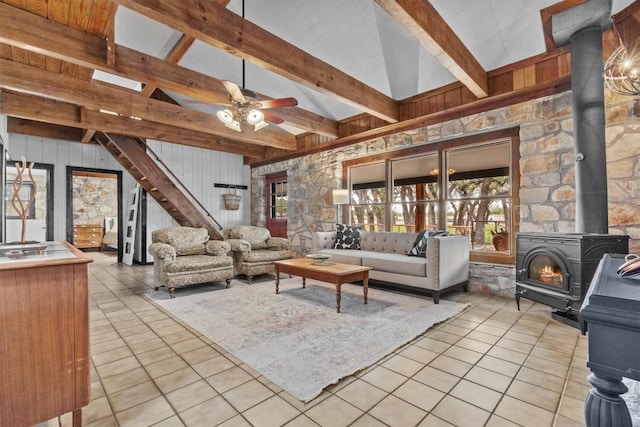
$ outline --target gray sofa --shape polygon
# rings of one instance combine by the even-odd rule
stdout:
[[[467,236],[457,235],[428,237],[426,257],[407,256],[418,234],[410,233],[382,232],[370,232],[360,231],[360,241],[361,249],[334,249],[336,231],[332,232],[315,232],[312,237],[313,252],[329,254],[333,262],[372,267],[369,279],[427,292],[431,295],[437,305],[441,293],[454,287],[462,287],[466,292],[469,278],[469,245]]]

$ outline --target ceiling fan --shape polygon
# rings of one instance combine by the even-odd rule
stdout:
[[[275,124],[282,124],[284,120],[270,112],[265,110],[274,108],[289,107],[296,106],[298,103],[296,99],[292,97],[266,100],[259,100],[256,94],[252,91],[241,87],[232,81],[223,80],[222,83],[229,93],[230,99],[230,104],[221,104],[195,100],[185,100],[185,102],[197,104],[220,105],[229,107],[217,112],[217,117],[228,127],[234,130],[241,132],[240,122],[244,122],[254,126],[255,131],[259,130],[266,126],[270,123]]]

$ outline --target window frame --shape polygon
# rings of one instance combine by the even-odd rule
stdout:
[[[384,162],[385,168],[386,198],[384,205],[385,211],[385,230],[390,231],[392,223],[392,205],[397,204],[393,199],[393,191],[394,185],[391,173],[391,161],[424,155],[436,152],[439,158],[439,164],[442,170],[446,169],[445,154],[447,150],[484,145],[504,141],[509,141],[511,150],[510,167],[510,180],[511,190],[510,195],[501,195],[495,198],[507,198],[510,202],[510,211],[507,215],[511,226],[509,233],[509,253],[472,250],[470,245],[470,262],[511,265],[515,263],[515,236],[519,230],[520,220],[520,170],[519,166],[520,154],[519,126],[511,128],[459,137],[437,142],[396,150],[355,159],[345,160],[342,164],[342,188],[350,189],[350,203],[346,205],[341,220],[351,219],[351,197],[350,168]],[[445,227],[447,223],[446,212],[446,205],[450,200],[448,195],[447,180],[439,180],[438,211],[438,223],[440,228]]]

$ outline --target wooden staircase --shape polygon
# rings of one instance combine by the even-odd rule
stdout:
[[[223,238],[218,229],[213,226],[210,221],[174,183],[148,154],[142,141],[132,137],[102,133],[96,133],[94,139],[108,150],[113,156],[134,178],[147,192],[152,197],[169,213],[176,222],[182,226],[205,228],[208,230],[210,238],[214,240],[222,240]]]

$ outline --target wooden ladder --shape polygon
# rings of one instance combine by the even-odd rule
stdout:
[[[144,144],[136,138],[120,135],[101,133],[96,133],[95,140],[107,149],[112,155],[134,178],[147,193],[156,200],[163,209],[180,225],[207,229],[212,240],[222,240],[223,238],[218,229],[213,226],[211,222],[175,184],[172,180],[147,153]]]

